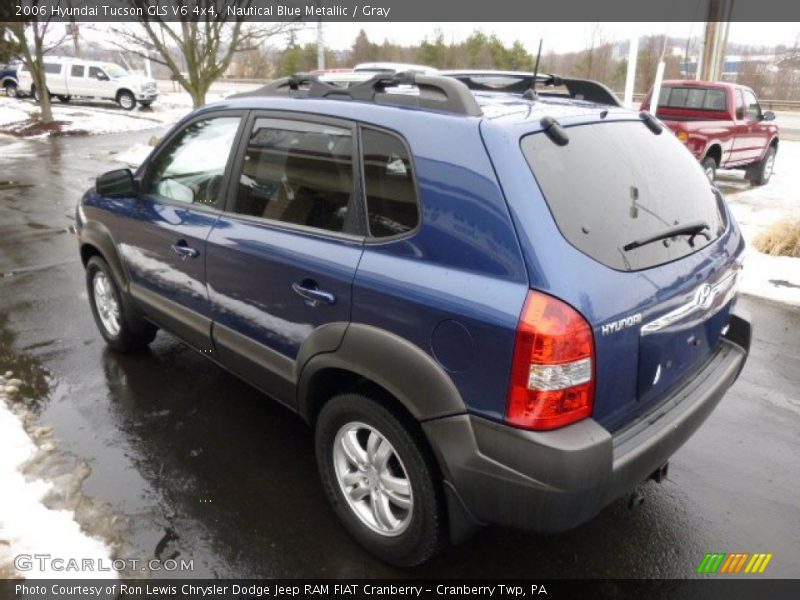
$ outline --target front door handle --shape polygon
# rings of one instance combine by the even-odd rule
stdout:
[[[307,279],[300,283],[293,283],[291,287],[293,291],[304,299],[306,304],[314,309],[322,303],[326,303],[330,305],[335,304],[336,298],[334,294],[320,289],[313,280]]]
[[[189,246],[184,240],[180,240],[175,244],[171,245],[171,249],[177,254],[178,254],[184,262],[187,258],[195,258],[200,255],[198,250]]]

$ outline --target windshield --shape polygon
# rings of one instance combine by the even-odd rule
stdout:
[[[104,65],[104,69],[107,75],[112,79],[118,79],[129,75],[128,71],[118,65],[109,63]]]
[[[724,231],[725,223],[717,195],[697,162],[668,129],[656,136],[640,120],[589,124],[565,128],[570,143],[559,147],[543,133],[530,134],[522,139],[521,148],[562,234],[572,245],[601,263],[619,270],[638,270],[669,262],[690,254],[713,242]],[[661,235],[666,231],[698,223],[708,224],[707,235],[680,235],[631,248],[631,242]]]

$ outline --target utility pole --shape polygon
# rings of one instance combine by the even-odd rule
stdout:
[[[720,79],[724,70],[724,61],[731,15],[733,6],[733,0],[709,0],[703,51],[701,60],[700,79],[714,81]]]
[[[317,46],[317,70],[323,70],[326,68],[325,63],[325,49],[324,45],[323,24],[321,20],[317,22],[316,42]]]
[[[660,98],[660,94],[665,67],[665,58],[668,38],[664,34],[662,49],[657,69],[651,97],[649,105],[649,110],[652,115],[657,116],[657,108]]]
[[[626,107],[633,107],[633,97],[635,86],[635,79],[638,55],[638,46],[639,36],[636,34],[630,38],[626,78],[624,93],[624,103]]]

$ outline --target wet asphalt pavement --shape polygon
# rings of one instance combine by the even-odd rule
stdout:
[[[701,430],[672,459],[668,481],[639,486],[645,503],[632,510],[624,499],[612,504],[590,523],[564,535],[541,537],[487,528],[459,547],[451,547],[426,566],[409,571],[391,568],[370,557],[346,535],[327,506],[316,473],[311,434],[300,419],[162,332],[147,353],[123,357],[106,349],[90,315],[75,239],[69,233],[75,203],[96,174],[118,166],[108,154],[147,140],[154,132],[19,142],[0,141],[0,372],[11,369],[25,377],[39,424],[52,426],[61,451],[72,460],[86,460],[92,470],[82,486],[88,508],[80,513],[85,529],[113,541],[124,558],[193,558],[195,570],[183,576],[278,577],[691,577],[705,552],[770,552],[775,554],[765,577],[799,577],[800,565],[800,312],[753,299],[739,300],[754,314],[755,334],[751,357],[739,380]]]

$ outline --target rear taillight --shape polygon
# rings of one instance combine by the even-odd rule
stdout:
[[[570,306],[546,294],[530,291],[527,297],[517,329],[506,415],[506,422],[521,428],[543,430],[558,428],[591,416],[594,398],[594,342],[591,328],[584,318]]]

